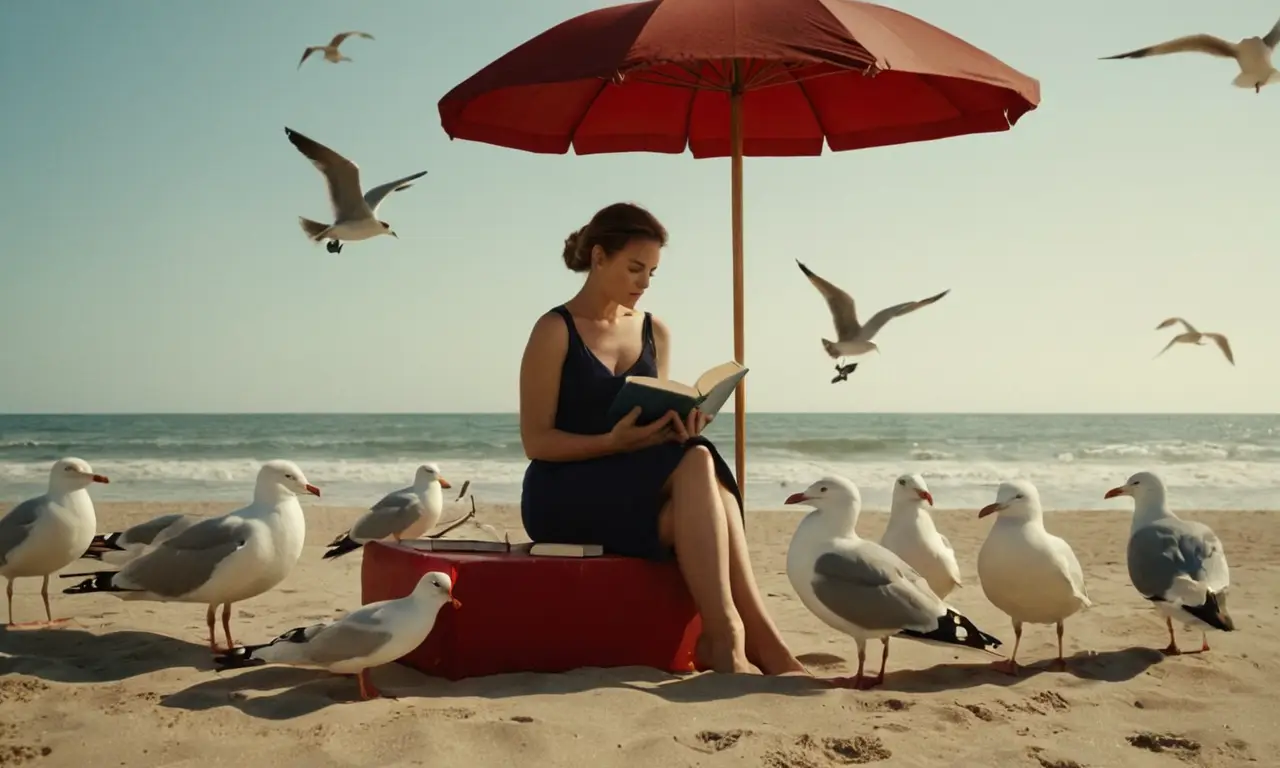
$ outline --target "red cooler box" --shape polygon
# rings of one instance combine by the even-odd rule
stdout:
[[[423,673],[452,680],[499,673],[528,672],[554,673],[584,667],[648,666],[676,673],[694,671],[694,646],[701,629],[700,619],[675,562],[658,563],[623,557],[540,557],[521,552],[464,552],[419,550],[403,544],[372,542],[363,547],[362,603],[406,596],[424,573],[435,570],[455,575],[453,593],[463,607],[441,609],[432,632],[418,648],[399,660]]]

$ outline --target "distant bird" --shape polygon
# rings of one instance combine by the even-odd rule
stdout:
[[[1163,652],[1170,655],[1180,654],[1171,619],[1202,631],[1202,651],[1209,651],[1206,630],[1234,631],[1235,627],[1226,605],[1230,581],[1228,561],[1221,541],[1212,529],[1202,523],[1182,520],[1167,505],[1165,487],[1158,476],[1150,472],[1140,472],[1131,476],[1124,485],[1110,489],[1103,496],[1108,499],[1127,495],[1134,499],[1134,509],[1127,545],[1127,565],[1132,585],[1166,621],[1170,642]]]
[[[248,667],[271,663],[324,669],[336,674],[356,674],[358,681],[361,700],[367,700],[383,695],[371,683],[368,672],[370,668],[395,661],[417,648],[431,632],[441,608],[447,603],[458,609],[462,603],[452,596],[453,583],[449,575],[436,571],[424,573],[410,594],[400,598],[369,603],[335,621],[291,629],[269,643],[234,648],[215,657],[215,663],[222,669]]]
[[[87,489],[93,483],[108,483],[108,478],[94,472],[88,463],[79,458],[68,457],[56,461],[50,469],[47,492],[18,504],[0,519],[0,576],[5,577],[9,627],[35,627],[54,624],[48,594],[49,575],[78,559],[92,540],[96,526],[95,509]],[[13,623],[13,580],[17,578],[42,576],[41,594],[46,612],[47,622]]]
[[[325,178],[334,218],[333,223],[328,225],[300,217],[302,229],[312,241],[317,242],[329,238],[327,248],[330,253],[341,253],[343,241],[359,241],[386,234],[398,238],[388,223],[377,218],[377,210],[384,198],[392,192],[404,190],[412,186],[411,182],[425,175],[425,170],[372,188],[362,196],[359,168],[356,164],[329,148],[287,127],[285,131],[291,143],[315,165]]]
[[[342,61],[349,62],[353,60],[339,52],[339,47],[346,38],[353,35],[367,39],[374,40],[373,36],[365,32],[353,31],[347,31],[335,35],[327,45],[310,46],[306,48],[298,64],[298,69],[314,52],[323,51],[325,60],[336,64]]]
[[[1235,44],[1209,34],[1197,34],[1181,37],[1114,56],[1102,57],[1102,60],[1129,58],[1137,58],[1181,52],[1197,52],[1236,60],[1241,72],[1232,82],[1234,86],[1242,88],[1253,87],[1258,94],[1263,86],[1280,79],[1280,74],[1272,64],[1272,56],[1280,38],[1280,20],[1265,36],[1244,38]]]
[[[822,344],[831,358],[838,358],[856,356],[879,350],[872,339],[890,319],[909,313],[936,302],[949,293],[949,289],[926,299],[901,303],[882,310],[873,315],[865,324],[858,324],[854,300],[849,294],[817,275],[797,260],[798,266],[825,299],[832,317],[837,337],[836,343],[823,337]],[[837,365],[837,371],[845,376],[852,370]]]
[[[1155,357],[1159,357],[1161,355],[1176,343],[1186,343],[1198,345],[1204,345],[1206,339],[1213,340],[1231,364],[1234,365],[1234,357],[1227,338],[1220,333],[1200,332],[1182,318],[1172,317],[1162,321],[1155,329],[1160,330],[1179,322],[1188,330],[1174,337]]]
[[[328,545],[321,559],[332,559],[359,548],[369,541],[393,538],[397,541],[418,538],[432,530],[439,522],[443,512],[443,490],[452,487],[441,475],[438,464],[428,462],[418,467],[413,485],[391,492],[378,501],[345,532],[334,538]]]
[[[137,557],[149,547],[159,543],[179,533],[202,518],[178,513],[171,513],[150,519],[121,531],[95,535],[82,557],[101,561],[114,565],[120,566]]]
[[[835,367],[837,374],[831,381],[832,384],[847,380],[849,375],[855,371],[859,364],[857,363],[852,363],[844,365],[837,364]]]

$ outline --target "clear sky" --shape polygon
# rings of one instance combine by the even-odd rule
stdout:
[[[728,160],[678,155],[534,155],[445,137],[435,103],[447,90],[513,46],[600,0],[468,0],[464,2],[295,0],[8,2],[0,28],[0,412],[199,411],[515,411],[519,355],[535,316],[573,294],[579,281],[559,260],[563,238],[601,206],[622,199],[646,204],[667,224],[673,236],[644,305],[674,329],[673,376],[687,380],[733,354]],[[807,158],[747,159],[745,167],[748,408],[763,411],[1275,411],[1280,407],[1279,314],[1270,302],[1280,276],[1272,198],[1280,122],[1280,85],[1256,94],[1231,87],[1234,63],[1197,55],[1105,62],[1096,58],[1200,30],[1231,39],[1264,34],[1277,19],[1276,5],[1258,0],[1084,0],[1066,4],[897,0],[891,4],[955,33],[1041,81],[1043,103],[1010,132]],[[296,216],[327,217],[322,177],[286,140],[286,124],[356,159],[370,184],[426,168],[430,174],[380,210],[401,236],[351,244],[338,256],[305,241]],[[838,387],[817,339],[831,331],[825,305],[795,266],[794,257],[853,293],[863,313],[951,288],[941,303],[888,324],[876,356]],[[1179,347],[1152,361],[1171,333],[1153,327],[1171,313],[1231,336],[1239,364],[1232,369],[1214,348]],[[303,48],[346,28],[375,34],[343,45],[354,63],[295,66]]]

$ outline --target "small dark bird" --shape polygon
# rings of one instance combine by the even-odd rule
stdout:
[[[832,379],[831,383],[835,383],[847,380],[849,375],[855,371],[859,364],[857,363],[853,363],[842,366],[837,364],[835,368],[837,375]]]

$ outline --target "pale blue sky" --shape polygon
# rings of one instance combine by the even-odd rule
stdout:
[[[532,320],[577,289],[559,254],[564,236],[606,203],[631,199],[650,206],[673,236],[644,307],[662,316],[675,331],[673,375],[685,380],[732,355],[728,160],[677,155],[544,156],[446,138],[435,104],[448,89],[529,36],[600,3],[596,0],[328,1],[56,0],[7,3],[0,29],[0,228],[0,412],[195,411],[515,411],[518,360]],[[1233,63],[1190,54],[1135,62],[1096,58],[1198,30],[1233,39],[1266,32],[1278,15],[1274,3],[1176,0],[1084,0],[1070,4],[896,1],[890,4],[949,30],[1042,81],[1042,104],[1010,132],[811,157],[745,161],[747,355],[750,410],[768,411],[1260,411],[1280,408],[1280,365],[1275,356],[1280,316],[1269,304],[1278,281],[1271,169],[1280,122],[1280,86],[1256,94],[1231,87]],[[425,168],[429,175],[382,207],[400,236],[352,244],[339,256],[306,242],[295,217],[328,215],[321,177],[284,137],[285,124],[350,155],[373,183]],[[888,325],[876,357],[837,387],[818,339],[831,332],[826,308],[793,263],[794,256],[853,293],[863,312],[952,288],[940,303]],[[1169,313],[1230,335],[1238,356],[1234,370],[1214,349],[1179,347],[1152,361],[1170,334],[1152,330]],[[347,28],[376,35],[343,46],[355,63],[295,65],[302,49]]]

